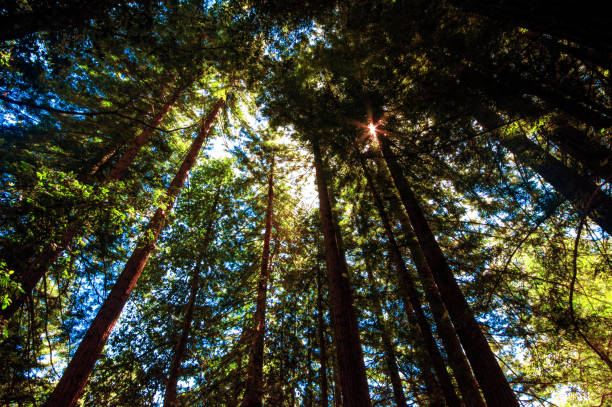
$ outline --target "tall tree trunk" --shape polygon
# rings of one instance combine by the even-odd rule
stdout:
[[[607,195],[593,182],[587,177],[581,175],[553,157],[523,135],[515,132],[509,135],[498,135],[498,139],[502,145],[516,155],[516,158],[536,172],[549,183],[561,194],[573,204],[577,210],[586,214],[603,229],[612,236],[612,199]],[[482,110],[475,115],[477,120],[488,129],[499,128],[501,121],[494,112],[487,110]]]
[[[200,273],[214,235],[213,227],[216,220],[216,211],[219,199],[220,191],[218,190],[211,208],[210,215],[211,217],[209,222],[206,226],[206,234],[203,241],[201,249],[201,253],[192,273],[189,284],[190,290],[189,299],[185,308],[185,313],[182,325],[181,334],[176,343],[175,350],[169,371],[169,375],[164,396],[164,407],[173,407],[176,405],[177,389],[177,384],[180,377],[181,364],[183,363],[187,343],[190,334],[197,295],[199,290],[199,283]]]
[[[409,319],[414,321],[416,328],[419,333],[420,344],[425,348],[429,357],[429,361],[433,367],[441,387],[442,392],[447,405],[452,406],[460,406],[460,400],[456,393],[452,380],[446,368],[446,364],[433,335],[431,326],[422,308],[421,297],[411,276],[406,267],[389,222],[383,207],[378,205],[382,205],[376,194],[375,203],[388,237],[387,243],[390,263],[394,265],[399,282],[399,292]],[[374,188],[373,182],[362,158],[361,162],[370,188]]]
[[[340,378],[340,374],[339,370],[340,370],[338,363],[337,352],[334,352],[333,351],[332,357],[334,368],[333,372],[334,380],[333,397],[334,407],[343,407],[342,391],[342,387]],[[335,339],[334,341],[334,351],[335,351]]]
[[[598,141],[589,137],[583,132],[574,127],[569,126],[560,126],[547,133],[546,138],[558,146],[561,152],[569,155],[578,162],[592,175],[601,179],[609,179],[612,175],[612,152],[610,149],[600,145]]]
[[[469,360],[488,404],[492,406],[518,406],[518,402],[484,335],[469,306],[431,230],[417,199],[403,175],[401,168],[393,156],[386,136],[378,134],[384,157],[393,179],[409,217],[422,250],[433,274],[436,283]]]
[[[327,178],[324,170],[319,143],[317,139],[313,139],[312,143],[319,200],[319,211],[326,249],[325,254],[328,271],[328,278],[329,294],[335,334],[336,349],[339,368],[339,374],[342,388],[343,402],[346,407],[371,406],[369,395],[365,366],[361,344],[357,319],[353,305],[353,295],[348,276],[348,269],[344,255],[339,246],[339,232],[333,220],[332,210],[328,193]]]
[[[380,331],[382,342],[385,362],[393,390],[393,395],[394,401],[397,407],[406,407],[407,403],[398,369],[396,351],[392,341],[388,322],[385,320],[380,297],[377,289],[378,285],[372,273],[370,263],[366,258],[366,270],[371,288],[372,304],[373,310],[376,318],[376,322]]]
[[[311,336],[308,331],[306,332],[307,352],[306,362],[307,374],[306,385],[304,391],[304,399],[303,403],[305,407],[313,407],[313,380],[312,357],[312,353]]]
[[[317,258],[316,278],[317,292],[317,320],[318,330],[317,330],[319,346],[319,358],[320,368],[319,372],[320,384],[320,407],[328,407],[328,391],[327,368],[327,341],[325,337],[325,325],[323,313],[322,293],[319,267]]]
[[[264,244],[262,253],[261,272],[257,290],[256,310],[253,319],[253,328],[252,344],[249,356],[249,361],[247,369],[247,380],[245,394],[240,407],[258,407],[262,406],[263,385],[263,359],[265,328],[267,289],[269,274],[269,268],[270,246],[273,211],[274,185],[274,158],[272,155],[268,179],[267,206],[265,220]]]
[[[10,305],[4,309],[0,310],[0,326],[6,323],[23,304],[27,297],[31,296],[37,284],[59,257],[63,251],[67,249],[81,230],[84,223],[81,219],[69,221],[67,228],[62,229],[60,242],[56,244],[48,244],[26,269],[16,276],[16,281],[21,285],[22,292],[16,293]],[[181,87],[174,92],[168,102],[154,116],[150,123],[134,140],[128,149],[114,166],[109,174],[105,177],[104,182],[116,181],[122,178],[129,167],[133,162],[137,154],[153,133],[155,129],[166,116],[184,89]]]
[[[390,193],[389,200],[393,209],[400,214],[399,218],[404,232],[404,237],[411,254],[412,259],[423,286],[426,298],[429,304],[436,323],[436,329],[446,350],[449,364],[453,370],[460,391],[462,395],[462,399],[466,406],[473,407],[482,407],[486,406],[461,345],[443,302],[430,269],[426,262],[425,258],[410,224],[401,207],[394,193]],[[363,169],[386,234],[389,242],[389,248],[395,258],[401,259],[401,254],[391,226],[391,223],[372,177],[362,156],[360,156]]]
[[[224,104],[223,100],[218,100],[211,111],[203,122],[197,136],[192,143],[190,149],[167,191],[165,201],[166,205],[157,209],[145,230],[144,235],[124,267],[109,295],[104,302],[80,344],[74,356],[65,370],[61,379],[43,407],[71,407],[75,405],[83,390],[90,374],[130,294],[134,288],[154,248],[158,237],[164,227],[167,215],[172,208],[189,171],[192,167],[219,111]]]
[[[103,180],[106,182],[122,179],[128,169],[133,163],[136,157],[143,147],[149,140],[158,127],[166,117],[185,89],[185,86],[179,86],[170,96],[167,102],[153,116],[151,120],[148,124],[137,137],[133,139],[128,148],[114,165],[110,172]]]
[[[182,326],[181,334],[177,342],[174,353],[169,372],[169,376],[164,397],[163,407],[176,407],[177,385],[180,375],[181,365],[185,354],[187,342],[190,334],[197,295],[199,288],[199,263],[191,277],[190,286],[190,293],[188,302],[186,306],[184,318]]]

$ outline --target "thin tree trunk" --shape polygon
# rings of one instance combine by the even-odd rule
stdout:
[[[407,403],[398,369],[396,351],[392,341],[388,323],[384,318],[381,300],[377,289],[378,285],[374,278],[371,269],[370,262],[366,260],[366,270],[370,284],[372,299],[372,305],[378,327],[381,333],[382,342],[385,362],[387,368],[393,391],[393,397],[397,407],[406,407]]]
[[[177,385],[180,374],[181,365],[185,354],[187,342],[190,334],[197,295],[199,288],[199,278],[198,274],[200,271],[198,266],[190,280],[190,293],[188,302],[186,307],[181,334],[177,342],[171,365],[169,372],[169,376],[164,397],[163,407],[176,407]]]
[[[305,407],[313,407],[313,392],[312,388],[313,382],[312,356],[311,336],[308,331],[306,332],[307,338],[306,337],[307,345],[307,355],[306,362],[307,374],[306,385],[304,391],[304,402]]]
[[[607,195],[593,182],[588,177],[582,176],[553,157],[523,135],[514,132],[513,134],[504,136],[498,135],[499,140],[502,145],[516,155],[517,159],[521,161],[541,176],[576,207],[578,211],[587,213],[589,217],[608,233],[612,235],[612,199]],[[501,120],[493,111],[482,110],[475,115],[477,120],[487,128],[491,129],[499,127]]]
[[[165,199],[166,205],[157,209],[153,217],[145,229],[144,235],[124,267],[109,295],[104,302],[80,344],[74,356],[65,370],[61,379],[43,407],[70,407],[74,406],[81,394],[92,370],[130,294],[134,288],[154,248],[158,237],[164,227],[167,215],[172,208],[189,171],[192,167],[219,111],[224,104],[223,100],[218,100],[211,111],[202,123],[197,136],[192,143],[190,149],[176,175],[168,188]]]
[[[149,140],[157,128],[166,117],[185,89],[185,86],[180,86],[171,94],[169,99],[161,109],[155,113],[151,121],[131,143],[127,150],[126,150],[115,164],[109,173],[103,180],[106,182],[122,179],[128,169],[133,163],[136,157],[143,147]]]
[[[390,193],[391,206],[400,214],[400,220],[406,242],[410,251],[413,262],[422,282],[426,298],[429,304],[436,323],[436,329],[442,341],[447,353],[449,364],[453,370],[464,403],[470,407],[485,407],[486,405],[482,397],[477,383],[473,375],[468,361],[465,355],[443,302],[431,272],[409,222],[405,215],[395,194]],[[362,156],[360,156],[362,166],[376,206],[388,239],[390,251],[395,253],[393,257],[401,259],[401,254],[393,232],[389,218],[375,184]]]
[[[417,199],[403,175],[402,170],[394,158],[387,137],[379,133],[379,139],[384,157],[419,242],[444,302],[482,390],[488,404],[495,407],[518,406],[518,402],[484,335],[469,306],[431,230]]]
[[[81,220],[73,220],[61,232],[61,241],[57,244],[48,244],[29,266],[15,278],[23,291],[16,294],[9,306],[0,311],[0,326],[6,323],[23,304],[26,298],[32,294],[37,284],[59,257],[70,245],[85,223]],[[184,89],[179,87],[164,106],[154,117],[149,126],[144,129],[134,140],[130,147],[117,162],[109,174],[105,177],[104,182],[116,181],[122,178],[129,167],[133,162],[137,154],[153,133],[155,129],[166,116]]]
[[[317,319],[318,329],[319,355],[320,371],[319,369],[320,387],[320,407],[328,407],[328,391],[327,368],[327,341],[325,337],[325,326],[323,312],[322,295],[319,266],[317,258],[316,278],[317,290]]]
[[[216,211],[219,199],[220,191],[218,190],[211,208],[211,218],[206,228],[206,234],[203,241],[200,257],[192,272],[189,285],[190,289],[189,299],[186,305],[184,317],[180,336],[175,347],[175,350],[169,371],[169,375],[164,398],[164,407],[174,407],[176,404],[177,390],[177,385],[180,375],[181,365],[184,359],[185,352],[191,329],[196,300],[199,289],[199,281],[201,269],[206,257],[212,239],[214,235],[213,227],[216,219]]]
[[[431,326],[422,308],[421,297],[411,276],[406,267],[393,233],[388,219],[380,201],[375,195],[375,203],[387,234],[388,256],[391,264],[395,266],[399,282],[399,292],[409,319],[414,321],[415,327],[419,333],[420,344],[425,348],[429,357],[429,361],[434,369],[444,397],[448,406],[460,406],[460,400],[456,393],[452,380],[446,368],[446,364],[433,335]],[[374,184],[362,158],[361,162],[370,188],[373,189]]]
[[[339,246],[339,233],[333,219],[331,204],[329,199],[327,181],[318,140],[313,138],[312,142],[319,199],[319,211],[326,250],[325,254],[328,271],[328,282],[333,320],[340,380],[342,387],[343,402],[346,407],[371,406],[357,319],[353,305],[353,298],[352,289],[348,277],[348,269],[344,255]]]
[[[247,382],[244,397],[240,407],[258,407],[262,406],[263,385],[263,358],[266,317],[266,305],[269,270],[270,245],[273,213],[274,183],[274,158],[272,155],[268,179],[267,206],[265,220],[264,244],[262,253],[261,272],[257,290],[256,310],[253,319],[253,332],[252,343],[247,370]]]

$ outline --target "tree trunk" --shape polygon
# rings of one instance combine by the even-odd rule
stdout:
[[[122,179],[128,169],[133,163],[136,157],[143,147],[149,140],[157,128],[166,117],[186,87],[180,86],[171,94],[169,99],[161,109],[155,113],[151,121],[131,143],[128,148],[114,165],[110,172],[103,180],[106,182]]]
[[[265,220],[265,229],[263,246],[260,278],[258,284],[257,291],[256,310],[253,319],[253,331],[252,344],[249,356],[249,361],[247,369],[247,380],[245,392],[241,407],[262,407],[263,383],[263,359],[265,328],[267,289],[269,274],[270,245],[273,213],[274,183],[274,158],[272,155],[270,170],[268,176],[267,206]]]
[[[304,398],[303,403],[305,407],[313,407],[313,389],[312,391],[313,383],[312,355],[311,336],[307,330],[306,332],[307,337],[306,339],[307,353],[306,362],[307,374],[306,383],[304,391]]]
[[[403,175],[402,170],[394,158],[386,136],[378,134],[384,157],[407,213],[409,217],[420,245],[453,323],[488,404],[492,406],[518,406],[518,402],[494,355],[459,286],[431,230],[417,199]]]
[[[8,307],[0,311],[0,326],[6,323],[23,304],[27,297],[31,296],[37,284],[59,257],[70,245],[85,223],[81,220],[72,220],[62,232],[61,241],[57,244],[50,244],[44,247],[42,251],[28,267],[15,278],[24,292],[17,293]],[[137,154],[153,133],[155,129],[166,116],[184,89],[178,88],[161,110],[156,114],[151,122],[134,140],[130,147],[119,160],[105,179],[104,182],[116,181],[122,178],[129,167],[133,162]]]
[[[388,237],[387,243],[390,262],[395,266],[399,282],[399,292],[409,319],[415,322],[421,344],[426,350],[429,356],[429,360],[435,372],[447,405],[450,406],[460,406],[460,401],[457,395],[450,376],[446,368],[446,365],[432,332],[431,326],[422,308],[421,297],[411,276],[406,267],[389,222],[387,215],[377,194],[373,193],[374,200]],[[365,162],[361,158],[361,163],[370,188],[374,191],[374,185],[369,172],[365,166]]]
[[[177,385],[180,374],[181,365],[185,354],[187,342],[190,334],[197,295],[199,288],[199,278],[198,274],[200,271],[198,266],[190,280],[190,293],[188,303],[187,303],[182,327],[182,331],[176,345],[169,372],[169,376],[165,393],[163,407],[176,407]]]
[[[426,298],[429,304],[436,323],[436,329],[446,350],[449,364],[453,370],[460,391],[462,395],[462,401],[469,407],[485,407],[486,405],[482,397],[477,383],[473,375],[469,364],[443,302],[431,272],[409,222],[403,211],[397,198],[394,193],[390,193],[389,200],[393,209],[400,214],[399,218],[404,232],[404,237],[410,251],[412,259],[423,286]],[[394,235],[389,218],[384,208],[383,202],[377,190],[373,179],[362,157],[360,156],[363,169],[386,234],[389,242],[390,250],[397,253],[393,257],[402,258]]]
[[[319,369],[320,387],[320,407],[328,407],[328,391],[327,368],[327,341],[325,337],[325,326],[323,313],[322,294],[320,276],[320,272],[317,259],[316,277],[317,291],[317,319],[318,329],[319,355],[320,371]]]
[[[376,322],[381,333],[382,342],[385,362],[387,368],[393,391],[393,395],[394,401],[397,407],[406,407],[407,403],[398,369],[397,362],[396,351],[392,341],[388,323],[384,318],[380,296],[377,289],[378,285],[374,278],[369,262],[366,258],[366,270],[370,284],[371,289],[372,303],[373,310],[376,318]]]
[[[514,132],[513,134],[504,136],[498,135],[498,139],[502,145],[516,155],[516,158],[536,172],[562,195],[571,202],[578,211],[585,213],[605,231],[612,236],[612,199],[607,195],[593,182],[588,177],[582,176],[547,153],[534,143],[524,136]],[[499,127],[501,120],[493,111],[482,110],[476,114],[476,119],[487,128],[491,129]]]
[[[153,217],[145,229],[143,236],[125,266],[108,296],[101,307],[80,344],[74,356],[65,370],[61,379],[43,407],[71,407],[75,405],[83,390],[90,374],[130,294],[134,288],[154,248],[158,237],[164,227],[167,214],[172,208],[189,171],[192,167],[219,111],[224,104],[223,100],[218,100],[211,111],[203,122],[197,137],[193,141],[189,151],[167,191],[165,201],[166,205],[157,209]]]
[[[612,175],[612,152],[610,149],[600,145],[598,141],[589,137],[583,132],[571,126],[559,126],[546,134],[546,138],[558,146],[561,152],[569,155],[578,162],[592,175],[600,179],[608,180]]]
[[[344,255],[339,246],[339,239],[337,227],[334,223],[328,192],[327,181],[318,140],[313,138],[312,143],[319,200],[319,211],[326,249],[325,254],[328,271],[328,282],[335,341],[343,399],[345,407],[371,406],[369,396],[368,386],[359,333],[359,328],[353,304],[353,295],[348,276],[348,269]]]
[[[334,407],[343,407],[342,392],[342,387],[340,379],[339,367],[337,357],[337,352],[333,352],[332,357],[333,362],[334,366],[333,374],[334,378],[334,387],[333,389],[334,393],[333,397]],[[335,345],[334,348],[335,351]]]
[[[201,269],[207,255],[209,247],[214,235],[213,227],[216,219],[216,211],[219,199],[220,191],[218,190],[211,208],[211,218],[206,228],[206,232],[201,249],[201,253],[192,273],[189,285],[190,289],[189,299],[186,305],[181,334],[177,342],[169,371],[169,375],[164,398],[164,407],[172,407],[176,406],[177,389],[177,383],[180,376],[181,365],[184,359],[185,352],[191,329],[196,300],[199,289],[199,281]]]

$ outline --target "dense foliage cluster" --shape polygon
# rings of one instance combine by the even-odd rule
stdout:
[[[0,406],[347,406],[612,406],[612,81],[612,23],[593,6],[544,1],[375,0],[358,1],[22,0],[0,6]]]

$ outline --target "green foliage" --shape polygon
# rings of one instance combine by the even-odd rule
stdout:
[[[609,160],[612,129],[609,47],[589,37],[588,21],[601,28],[595,11],[576,13],[575,24],[568,24],[565,6],[550,6],[558,24],[548,26],[549,13],[504,2],[382,1],[230,2],[164,1],[101,2],[84,17],[73,8],[73,22],[42,26],[46,19],[31,19],[32,32],[1,41],[0,63],[0,309],[7,309],[22,290],[19,281],[33,270],[47,248],[62,249],[0,335],[0,405],[37,406],[48,396],[157,207],[167,207],[166,191],[207,111],[218,97],[227,101],[205,150],[190,173],[152,255],[111,336],[80,401],[82,405],[160,406],[194,277],[198,279],[196,306],[178,387],[178,405],[235,406],[243,396],[261,254],[267,177],[274,159],[275,188],[271,269],[264,357],[264,403],[271,405],[319,405],[323,362],[327,363],[330,403],[337,380],[324,259],[308,147],[318,138],[327,164],[335,218],[347,257],[373,404],[393,405],[382,330],[389,332],[406,395],[412,404],[427,405],[429,396],[423,382],[423,351],[398,293],[398,278],[388,264],[387,239],[356,156],[359,152],[372,167],[380,161],[377,139],[367,132],[370,122],[391,140],[391,148],[416,195],[459,284],[521,402],[526,405],[606,405],[610,403],[612,308],[609,235],[591,218],[593,197],[610,197]],[[578,201],[567,196],[532,163],[550,157],[579,179],[598,187]],[[390,203],[395,188],[381,170],[375,173],[409,271],[414,272],[398,209]],[[153,133],[119,181],[107,176],[139,134],[148,129]],[[46,7],[66,12],[72,1],[21,2],[0,9],[1,17],[19,17]],[[508,140],[528,141],[538,148],[532,156],[509,148]],[[151,129],[151,124],[174,95],[178,95],[169,113]],[[328,348],[325,360],[320,354],[319,329]],[[495,129],[485,119],[495,116]],[[67,230],[74,236],[63,244]]]

